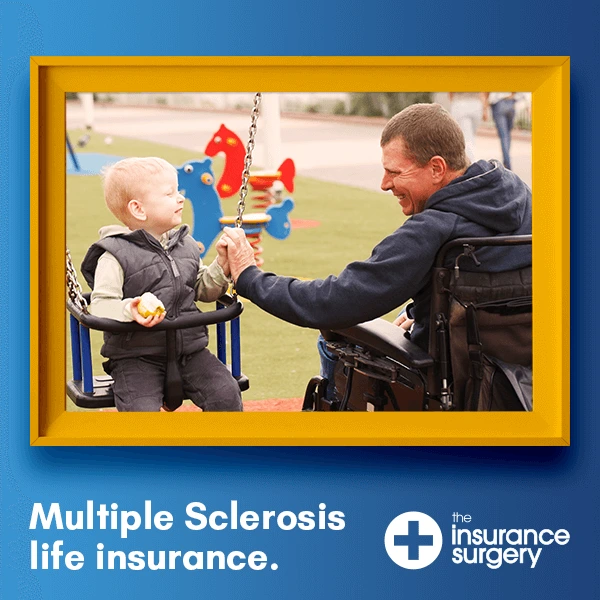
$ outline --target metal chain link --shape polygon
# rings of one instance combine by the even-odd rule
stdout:
[[[236,227],[242,227],[242,219],[245,208],[245,202],[248,190],[248,183],[252,161],[252,154],[255,144],[255,139],[257,128],[257,122],[259,115],[259,109],[262,97],[262,93],[255,93],[254,103],[251,115],[251,124],[249,130],[249,136],[244,163],[244,169],[242,175],[242,184],[240,190],[240,199],[237,206],[237,216],[235,222]]]
[[[83,291],[77,277],[77,273],[73,264],[69,249],[67,247],[66,254],[66,281],[70,300],[81,310],[86,313],[88,312],[87,308],[88,304],[83,294]]]

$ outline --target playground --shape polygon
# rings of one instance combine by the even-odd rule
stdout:
[[[350,261],[366,259],[375,245],[402,224],[405,218],[392,197],[382,193],[377,187],[380,174],[379,124],[368,125],[335,123],[333,134],[332,124],[298,120],[283,128],[283,154],[295,161],[297,169],[292,193],[284,189],[282,198],[292,197],[294,206],[289,215],[291,229],[284,239],[263,234],[260,240],[262,269],[307,280],[339,273]],[[246,143],[249,115],[218,113],[191,113],[167,109],[97,106],[94,130],[84,130],[79,104],[74,102],[67,105],[67,132],[82,172],[77,174],[67,160],[67,243],[77,270],[87,249],[97,238],[98,228],[116,221],[104,204],[99,167],[127,156],[160,156],[179,168],[192,161],[205,161],[204,150],[211,137],[224,124],[236,130],[242,141]],[[245,410],[298,410],[308,380],[320,371],[316,345],[317,332],[288,324],[265,313],[243,298],[244,310],[241,320],[242,371],[250,379],[250,387],[243,395]],[[515,140],[515,168],[526,181],[531,172],[531,147]],[[95,376],[104,374],[99,351],[103,334],[93,331],[92,336],[93,368]],[[217,186],[225,167],[223,153],[212,156],[213,185]],[[238,193],[220,199],[224,215],[235,217]],[[182,221],[195,228],[195,216],[191,201],[186,203]],[[249,193],[245,215],[265,212]],[[260,135],[253,170],[264,168],[265,153],[261,150]],[[498,140],[488,136],[481,136],[481,152],[498,146]],[[211,240],[206,245],[205,263],[210,263],[216,255]],[[210,349],[215,353],[216,336],[212,327]],[[80,410],[68,399],[68,410]],[[185,402],[183,410],[195,409],[191,403]],[[383,318],[394,320],[396,310]],[[312,144],[299,137],[313,136]],[[214,310],[214,306],[200,305],[203,310]],[[70,356],[66,367],[70,379]],[[333,139],[324,138],[328,131]]]

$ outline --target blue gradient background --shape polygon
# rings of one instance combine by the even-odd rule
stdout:
[[[507,1],[488,4],[471,0],[418,3],[305,2],[299,6],[273,2],[173,2],[72,2],[0,3],[0,203],[5,230],[0,237],[2,324],[0,343],[1,568],[0,597],[4,599],[207,598],[537,598],[592,597],[598,583],[598,394],[594,376],[597,371],[599,326],[594,314],[599,279],[595,234],[600,213],[596,183],[599,154],[598,12],[583,9],[581,3]],[[29,55],[33,54],[70,55],[570,55],[572,59],[572,444],[570,448],[513,449],[197,448],[31,448],[28,441],[29,147]],[[566,546],[543,549],[536,569],[515,565],[499,569],[451,564],[448,543],[437,561],[425,570],[410,572],[397,567],[386,555],[382,537],[391,518],[410,509],[433,515],[447,535],[452,511],[473,514],[473,526],[569,529],[573,540]],[[263,549],[279,566],[278,571],[97,572],[91,562],[97,541],[112,549]],[[175,527],[169,532],[133,532],[126,544],[113,532],[29,532],[28,525],[33,501],[60,502],[64,508],[81,509],[87,499],[141,511],[145,499],[175,515]],[[347,514],[343,532],[261,531],[190,532],[183,527],[185,504],[201,500],[211,509],[227,509],[230,499],[238,499],[242,510],[316,510],[320,501]],[[86,552],[88,565],[80,571],[29,571],[29,540],[34,537],[41,542],[64,538],[67,548]]]

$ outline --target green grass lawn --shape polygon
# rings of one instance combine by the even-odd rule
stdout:
[[[293,219],[308,219],[320,221],[319,227],[294,230],[286,241],[275,240],[266,234],[263,238],[265,269],[279,274],[311,279],[339,273],[348,262],[367,258],[376,244],[402,224],[404,216],[391,196],[297,176],[295,182]],[[319,372],[319,360],[315,345],[318,332],[291,325],[272,317],[247,301],[241,320],[242,340],[242,370],[250,378],[250,389],[244,393],[244,400],[303,397],[308,379]],[[97,238],[98,228],[117,221],[104,205],[100,176],[69,176],[67,180],[67,243],[78,271],[86,250]],[[201,158],[184,149],[125,138],[114,138],[112,145],[105,145],[103,136],[93,134],[85,151],[127,156],[160,156],[177,166],[192,158]],[[92,331],[94,374],[102,374],[101,333]],[[238,197],[222,200],[225,215],[235,214]],[[183,222],[192,225],[192,211],[189,205],[184,210]],[[217,181],[224,162],[217,156],[214,165]],[[69,131],[70,140],[75,141],[84,131]],[[204,260],[208,263],[214,259],[214,249],[210,249]],[[211,329],[211,348],[214,352],[214,329]],[[68,410],[78,410],[69,400]],[[201,305],[203,310],[213,310],[213,306]],[[68,373],[71,378],[70,355],[68,357]],[[248,201],[246,214],[253,212]],[[87,286],[82,279],[82,285],[87,292]]]

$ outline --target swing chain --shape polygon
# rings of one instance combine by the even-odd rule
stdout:
[[[242,175],[242,184],[240,190],[240,199],[237,206],[237,216],[235,222],[236,227],[242,227],[242,219],[245,208],[245,202],[248,190],[248,182],[250,174],[250,169],[252,162],[252,154],[255,144],[255,139],[257,128],[257,122],[259,115],[259,108],[262,97],[262,93],[256,93],[255,95],[253,107],[251,115],[251,124],[249,130],[249,136],[244,163],[244,169]]]
[[[66,279],[69,298],[77,307],[85,313],[89,312],[87,309],[88,303],[83,295],[83,291],[77,277],[77,273],[73,264],[69,249],[67,247],[66,254]]]

